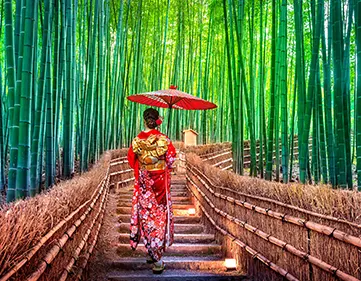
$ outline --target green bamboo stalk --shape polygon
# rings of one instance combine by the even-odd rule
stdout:
[[[260,177],[263,178],[264,176],[264,147],[266,143],[264,136],[263,131],[265,127],[265,110],[264,89],[265,85],[264,80],[264,64],[263,47],[264,41],[263,37],[264,29],[264,18],[263,20],[264,1],[262,0],[260,2],[260,17],[259,24],[260,22],[259,30],[259,34],[260,38],[259,43],[259,82],[259,109],[260,107],[259,122],[260,126],[259,127],[259,166]]]
[[[333,127],[332,109],[331,92],[331,79],[330,58],[331,43],[326,47],[325,32],[324,19],[321,21],[322,25],[321,33],[322,43],[322,48],[323,74],[323,82],[324,100],[325,98],[324,106],[326,125],[325,127],[327,148],[328,162],[328,169],[330,181],[333,187],[336,185],[335,162],[334,136]],[[331,22],[329,19],[328,33],[329,31],[329,42],[331,42],[331,33],[332,29],[331,26]],[[326,52],[328,48],[329,52]]]
[[[57,92],[55,108],[56,108],[55,119],[55,143],[55,148],[58,160],[58,176],[61,176],[63,172],[63,161],[61,158],[62,156],[60,152],[61,134],[62,133],[60,129],[63,122],[60,117],[61,116],[60,107],[60,102],[63,98],[64,94],[66,91],[65,77],[66,65],[66,43],[67,39],[66,24],[66,0],[62,0],[59,4],[59,21],[60,19],[59,30],[60,28],[59,35],[60,39],[59,46],[59,54],[58,52],[59,59],[59,63],[57,75]]]
[[[168,29],[169,14],[170,8],[170,0],[168,0],[166,16],[164,32],[163,41],[163,49],[161,66],[159,78],[160,82],[159,81],[160,88],[162,88],[164,83],[163,75],[164,73],[164,68],[166,52],[167,33]]]
[[[2,73],[2,67],[0,63],[0,192],[1,196],[4,195],[5,191],[5,168],[6,164],[5,159],[5,147],[4,142],[5,136],[4,132],[6,131],[6,125],[5,127],[6,121],[6,114],[4,114],[3,105],[4,95],[2,86],[3,82]],[[1,23],[0,23],[1,26],[3,24]]]
[[[72,165],[73,153],[72,130],[73,118],[71,110],[72,104],[72,98],[74,94],[73,74],[72,71],[73,59],[72,48],[73,40],[72,12],[73,14],[71,0],[66,0],[66,14],[65,18],[66,26],[66,56],[65,71],[64,80],[66,76],[64,97],[63,104],[63,116],[64,120],[63,135],[63,176],[66,178],[70,178],[72,174]]]
[[[317,16],[315,30],[313,38],[312,53],[308,86],[308,92],[306,104],[305,109],[305,116],[303,128],[303,132],[301,141],[302,151],[301,149],[302,156],[300,153],[300,179],[302,183],[306,183],[306,174],[309,156],[308,145],[311,120],[311,113],[313,108],[314,100],[316,89],[316,81],[317,69],[319,53],[320,42],[321,24],[322,15],[323,11],[322,6],[323,0],[318,0]]]
[[[54,120],[53,129],[54,140],[53,147],[53,154],[54,161],[57,161],[58,141],[58,137],[59,117],[58,119],[60,108],[60,95],[58,78],[60,67],[59,69],[60,61],[60,42],[59,37],[60,39],[61,29],[59,23],[59,1],[53,0],[53,14],[54,14],[53,18],[54,22],[53,21],[54,28],[53,47],[54,45],[53,68],[52,70],[53,74],[53,86],[52,84],[53,92],[53,101],[52,99],[53,107],[53,122]],[[53,173],[56,174],[56,165],[54,165],[54,169]]]
[[[292,112],[291,125],[291,131],[290,136],[291,140],[290,145],[290,158],[289,175],[289,179],[292,180],[293,173],[294,157],[295,136],[295,125],[296,109],[297,89],[297,84],[298,74],[299,73],[295,72],[295,78],[293,100]]]
[[[94,22],[91,41],[90,42],[90,46],[89,69],[89,73],[87,93],[86,102],[86,115],[85,126],[83,126],[83,140],[82,151],[81,166],[81,170],[84,171],[88,169],[88,164],[91,157],[91,151],[89,145],[91,143],[91,139],[94,135],[92,123],[94,110],[94,105],[93,101],[95,93],[95,85],[96,72],[95,68],[96,60],[96,41],[98,29],[97,26],[99,15],[99,5],[100,0],[96,0],[95,3],[94,18]]]
[[[24,36],[24,43],[23,50],[24,48],[21,81],[21,92],[19,128],[18,164],[16,178],[16,199],[24,198],[26,195],[30,187],[30,134],[31,124],[30,120],[31,116],[31,106],[32,93],[28,90],[32,88],[32,84],[33,80],[32,73],[34,54],[33,47],[34,49],[34,33],[36,29],[34,31],[34,25],[36,12],[38,5],[38,0],[26,0],[26,12],[24,29],[26,36]]]
[[[298,137],[299,159],[299,163],[305,166],[305,162],[302,142],[304,130],[303,131],[305,113],[306,95],[305,85],[306,83],[305,79],[304,50],[304,43],[303,39],[304,35],[303,29],[304,25],[303,20],[303,13],[302,6],[298,0],[294,0],[294,17],[295,25],[296,57],[296,61],[297,83],[297,92],[298,100],[297,104],[298,130]],[[305,181],[305,179],[300,179],[301,181]]]
[[[248,90],[246,83],[246,69],[243,62],[243,44],[242,46],[243,34],[244,10],[245,6],[243,0],[238,1],[238,8],[234,0],[229,0],[230,28],[230,32],[232,47],[231,51],[232,59],[232,69],[235,82],[234,89],[235,97],[229,100],[233,103],[235,112],[232,117],[235,118],[235,130],[232,137],[235,139],[236,146],[236,152],[232,152],[237,159],[235,172],[243,175],[244,169],[243,171],[244,154],[243,150],[245,133],[244,126],[244,119],[245,121],[243,99],[245,100],[247,113],[248,117],[252,116],[252,109],[249,101]],[[255,165],[254,133],[252,119],[253,118],[247,118],[249,129],[250,127],[251,155],[251,173],[252,175],[256,168]],[[236,32],[237,43],[235,46],[233,32],[234,28]],[[237,61],[235,57],[235,49],[238,50]],[[233,22],[235,26],[233,29]]]
[[[35,111],[34,126],[32,135],[31,156],[31,180],[29,196],[34,196],[39,192],[39,182],[42,180],[38,178],[39,172],[39,157],[42,151],[40,151],[41,143],[39,140],[43,137],[41,133],[41,127],[43,123],[45,116],[42,115],[42,111],[46,98],[45,92],[46,86],[45,80],[47,75],[47,70],[48,52],[49,44],[51,44],[51,25],[52,9],[50,0],[45,0],[44,5],[44,13],[43,36],[42,35],[43,40],[41,57],[40,66],[40,74],[38,87],[39,87],[36,101],[34,111]]]
[[[354,5],[354,1],[348,0],[348,11],[346,20],[347,24],[345,36],[344,40],[343,61],[343,70],[342,81],[344,112],[344,130],[345,134],[346,158],[346,171],[347,185],[349,189],[353,189],[352,180],[352,167],[351,144],[351,114],[350,93],[351,89],[350,84],[350,52],[351,34],[353,19]]]
[[[53,104],[53,99],[51,69],[51,45],[52,44],[48,44],[47,69],[46,74],[47,72],[46,87],[46,99],[47,99],[46,103],[47,107],[46,112],[46,154],[45,159],[46,159],[45,163],[46,167],[45,172],[45,188],[49,188],[53,186],[55,182],[55,168],[54,145],[54,135]],[[50,37],[48,42],[50,43]]]
[[[320,180],[320,159],[319,155],[320,147],[319,123],[318,101],[317,84],[317,78],[316,81],[315,92],[314,96],[312,112],[312,163],[311,161],[313,179],[315,184],[319,184]],[[316,74],[317,72],[316,77],[319,76],[318,73],[319,69],[317,66]]]
[[[326,148],[325,135],[324,116],[322,102],[322,94],[320,78],[320,71],[318,68],[317,75],[317,87],[318,115],[319,135],[320,149],[320,153],[321,163],[320,161],[322,178],[323,183],[327,183],[328,182],[327,161]]]
[[[98,117],[98,126],[99,130],[98,135],[98,151],[97,160],[104,151],[104,129],[103,125],[105,121],[104,115],[105,113],[105,108],[104,104],[105,98],[104,99],[105,93],[104,95],[105,89],[105,80],[103,76],[104,70],[105,72],[104,65],[104,61],[105,57],[104,52],[104,22],[105,20],[104,1],[101,1],[101,10],[99,20],[99,31],[98,42],[99,58],[98,65],[99,63],[98,82],[99,80],[98,87],[99,100],[98,109],[99,113],[97,117]]]
[[[282,3],[280,15],[280,43],[281,47],[280,60],[280,73],[281,79],[280,83],[281,97],[281,112],[282,134],[282,160],[283,182],[288,184],[288,164],[289,160],[288,143],[288,122],[287,97],[288,93],[287,92],[287,0],[282,0]],[[278,149],[276,151],[277,155],[279,155]]]
[[[207,43],[206,56],[205,73],[203,77],[203,82],[204,82],[202,90],[202,98],[206,100],[208,99],[209,85],[210,65],[210,59],[212,48],[212,44],[213,36],[210,35],[213,34],[212,25],[212,15],[211,13],[210,17],[208,29],[208,36]],[[202,116],[202,128],[203,132],[202,137],[202,143],[205,144],[208,142],[208,138],[206,137],[210,134],[207,130],[207,111],[204,110]]]
[[[15,58],[15,66],[17,70],[18,68],[18,66],[17,66],[20,50],[20,43],[21,31],[23,19],[25,15],[24,12],[25,12],[23,8],[24,8],[25,0],[20,0],[16,1],[16,11],[15,30],[15,44],[14,48]]]
[[[270,101],[270,112],[268,132],[268,140],[267,155],[266,170],[266,174],[265,178],[268,180],[272,180],[273,153],[274,128],[275,118],[275,97],[276,93],[275,90],[276,68],[276,36],[277,38],[276,29],[276,1],[272,0],[272,52],[271,75],[271,87],[270,96],[271,94]]]
[[[110,97],[112,100],[113,105],[111,111],[109,111],[110,116],[108,116],[108,120],[111,120],[109,127],[115,128],[110,131],[116,131],[116,121],[119,116],[119,111],[117,111],[121,93],[119,93],[119,87],[116,86],[122,82],[122,63],[124,51],[123,50],[123,25],[124,5],[124,1],[120,1],[120,8],[119,10],[117,31],[115,47],[114,51],[114,55],[115,59],[113,61],[112,70],[115,75],[112,75],[111,84]],[[113,138],[109,135],[108,143],[110,143]],[[123,88],[121,85],[121,91]]]
[[[256,123],[255,112],[255,81],[253,73],[254,73],[254,43],[254,22],[255,12],[254,1],[250,8],[252,11],[249,16],[250,20],[249,27],[250,44],[249,61],[250,61],[249,66],[249,73],[252,75],[249,75],[249,97],[247,93],[248,91],[246,86],[245,89],[245,94],[246,100],[249,99],[249,110],[247,110],[248,114],[248,120],[252,121],[252,124],[249,122],[251,149],[250,154],[251,152],[251,165],[250,176],[257,176],[257,159],[256,155],[257,153],[256,149],[255,136],[255,121]],[[245,71],[242,69],[242,73]]]
[[[71,48],[72,61],[71,68],[71,77],[70,82],[73,90],[70,96],[70,114],[71,118],[70,125],[71,130],[70,133],[70,137],[71,151],[70,156],[71,174],[74,175],[75,163],[75,149],[76,143],[74,130],[75,130],[75,118],[76,113],[75,106],[75,98],[77,94],[77,74],[78,72],[76,68],[77,67],[76,60],[76,43],[77,45],[76,36],[76,31],[77,25],[76,27],[77,22],[78,0],[74,0],[70,2],[72,3],[71,20],[72,30],[71,35],[72,39],[70,48]]]
[[[343,38],[341,11],[341,4],[339,1],[333,0],[331,2],[332,35],[333,57],[334,85],[334,102],[335,124],[336,155],[336,163],[337,167],[336,180],[337,180],[336,184],[345,189],[348,186],[347,181],[346,159],[345,128],[345,120],[344,122],[345,108],[344,101],[342,96],[343,92],[342,87],[342,78]]]
[[[357,0],[356,3],[355,17],[356,39],[356,46],[357,66],[356,73],[357,77],[356,94],[356,125],[356,144],[357,150],[356,148],[357,166],[357,187],[360,192],[361,190],[361,0]]]
[[[237,130],[238,126],[236,126],[235,117],[236,113],[233,100],[235,95],[233,87],[232,78],[233,77],[231,51],[232,47],[229,41],[228,20],[226,0],[223,0],[224,22],[225,30],[226,46],[227,58],[228,80],[228,86],[230,101],[231,109],[232,117],[231,115],[232,138],[233,166],[233,170],[237,173],[239,173],[239,160],[238,149],[236,140],[238,135]]]
[[[14,137],[16,133],[15,118],[15,103],[16,83],[15,54],[15,46],[13,29],[12,10],[12,0],[6,0],[4,4],[5,13],[5,33],[6,55],[6,66],[8,86],[8,91],[9,125],[9,132],[11,136],[10,141],[10,163],[8,175],[7,203],[15,200],[15,186],[17,163],[17,143]]]

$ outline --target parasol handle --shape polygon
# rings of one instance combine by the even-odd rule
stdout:
[[[169,108],[168,122],[167,127],[167,135],[170,139],[170,127],[171,121],[172,109],[172,105],[170,105]]]

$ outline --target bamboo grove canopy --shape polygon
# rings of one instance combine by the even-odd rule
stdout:
[[[361,0],[269,0],[255,1],[233,0],[115,0],[0,0],[0,190],[6,194],[8,201],[31,196],[53,185],[57,178],[68,178],[78,171],[85,172],[105,150],[126,146],[141,128],[141,113],[143,108],[128,101],[125,97],[138,93],[160,89],[172,84],[193,95],[220,105],[216,111],[174,111],[171,134],[171,139],[181,139],[181,130],[188,127],[197,128],[201,143],[233,141],[234,172],[286,182],[293,180],[317,183],[323,182],[344,188],[361,187]],[[244,169],[244,140],[250,151],[250,171]]]

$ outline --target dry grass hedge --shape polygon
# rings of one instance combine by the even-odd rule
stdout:
[[[174,147],[179,150],[184,150],[184,143],[180,141],[176,141],[174,142],[173,143]]]
[[[220,151],[231,148],[231,143],[227,142],[223,143],[219,143],[202,145],[184,147],[183,151],[186,153],[194,153],[202,157],[208,154],[214,153]]]
[[[3,205],[0,210],[0,276],[6,272],[24,257],[31,248],[35,246],[44,235],[68,215],[75,210],[82,204],[91,198],[93,193],[105,175],[111,159],[125,154],[125,150],[113,150],[115,151],[106,152],[97,163],[93,166],[91,170],[70,180],[62,182],[51,189],[36,196],[36,197],[20,200],[14,203]]]
[[[194,154],[187,154],[187,161],[193,169],[199,171],[212,183],[210,187],[216,192],[212,194],[197,177],[193,176],[192,171],[187,173],[201,189],[215,207],[259,230],[264,232],[266,236],[270,235],[294,247],[298,250],[321,260],[342,272],[361,279],[361,272],[360,268],[361,254],[359,247],[341,239],[350,235],[356,238],[361,236],[361,194],[353,191],[334,189],[328,186],[321,186],[303,185],[294,183],[284,184],[234,174],[211,166],[204,163],[201,158]],[[238,225],[215,212],[209,204],[202,200],[202,204],[219,226],[238,238],[246,244],[295,276],[300,280],[343,280],[322,269],[316,264],[309,264],[305,258],[301,258],[282,248],[258,236],[254,231]],[[281,280],[282,278],[271,278],[272,272],[260,272],[261,268],[259,263],[241,251],[236,257],[247,273],[254,276],[258,280]],[[228,243],[224,236],[217,234],[217,236],[223,244],[224,251],[231,255],[235,254],[234,243]],[[298,221],[303,220],[312,223],[319,224],[317,229],[310,229],[303,225],[288,222],[287,218],[292,217]],[[251,205],[258,206],[258,210],[262,208],[267,211],[260,212],[253,208],[247,208],[231,203],[227,198],[233,198]],[[330,230],[345,232],[345,236],[337,238],[326,233]],[[286,217],[285,221],[268,216],[271,211],[279,213]],[[218,197],[214,194],[222,194],[223,198]]]
[[[283,184],[276,182],[272,182],[261,179],[237,175],[234,172],[222,171],[209,165],[201,165],[204,163],[196,154],[187,154],[187,161],[194,165],[209,177],[214,184],[230,188],[243,193],[272,199],[318,213],[335,217],[356,223],[361,224],[361,193],[353,191],[337,189],[333,189],[329,186],[325,185],[304,185],[296,183]]]

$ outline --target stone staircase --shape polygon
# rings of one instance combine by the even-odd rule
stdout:
[[[186,187],[185,180],[178,178],[172,178],[172,186],[171,191],[175,221],[175,240],[173,245],[165,251],[163,260],[166,262],[166,270],[160,275],[153,275],[151,268],[153,266],[146,263],[146,250],[143,244],[139,245],[136,251],[131,250],[129,243],[129,231],[132,191],[133,187],[125,188],[119,193],[119,197],[117,209],[118,217],[119,243],[117,246],[117,251],[119,258],[110,262],[109,269],[107,276],[108,280],[119,281],[152,280],[191,281],[195,280],[200,281],[245,280],[244,276],[237,272],[226,272],[224,266],[224,259],[221,253],[221,246],[216,243],[214,234],[205,233],[205,231],[199,216],[190,216],[188,213],[189,208],[194,208],[190,195]]]

